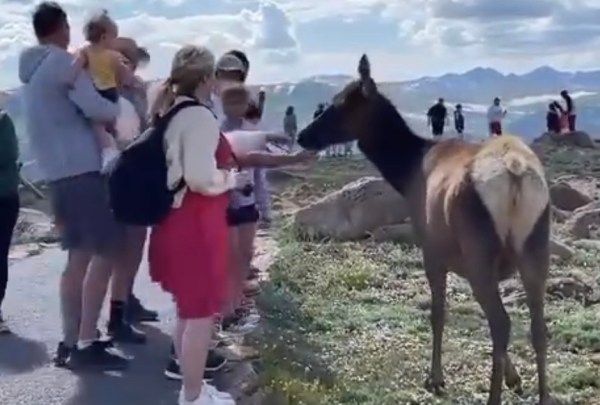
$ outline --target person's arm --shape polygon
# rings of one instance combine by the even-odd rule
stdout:
[[[18,140],[13,122],[9,115],[2,111],[0,111],[0,168],[13,167],[18,163],[19,155],[19,149]]]
[[[96,89],[88,73],[83,70],[77,77],[72,87],[69,92],[69,98],[87,118],[93,121],[108,123],[113,121],[119,116],[119,106],[101,96]],[[59,75],[63,75],[61,81],[68,86],[68,80],[72,77],[73,61],[70,55],[66,53],[59,62],[57,67]]]
[[[122,56],[117,52],[111,52],[112,58],[113,67],[116,73],[117,81],[120,85],[132,86],[134,87],[138,85],[136,78],[131,68],[127,64]]]
[[[69,86],[73,86],[77,78],[86,67],[88,63],[88,59],[87,55],[86,48],[83,48],[77,52],[73,61],[73,65],[71,73],[71,77],[69,79]]]
[[[219,141],[220,133],[218,124],[212,113],[204,107],[189,107],[178,114],[176,123],[181,133],[181,146],[183,158],[182,166],[184,180],[189,189],[193,192],[211,196],[221,194],[235,187],[235,174],[233,170],[223,170],[218,168],[215,156]]]
[[[256,204],[262,218],[268,221],[271,219],[270,200],[270,195],[265,169],[258,169],[254,171],[254,189]]]
[[[252,152],[242,155],[238,155],[236,156],[238,164],[243,167],[266,167],[271,168],[302,163],[307,162],[315,158],[316,155],[312,152],[307,151],[303,151],[293,154],[276,154],[260,151],[262,152]]]
[[[257,106],[260,113],[260,118],[262,118],[264,110],[264,108],[266,100],[266,94],[264,90],[262,89],[261,89],[258,94],[258,104]]]

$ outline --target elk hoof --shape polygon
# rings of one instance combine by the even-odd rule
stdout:
[[[445,383],[443,379],[444,378],[435,378],[431,375],[426,379],[425,384],[425,388],[430,392],[437,396],[441,396],[445,395]]]

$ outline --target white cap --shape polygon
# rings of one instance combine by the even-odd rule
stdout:
[[[226,71],[236,71],[245,72],[245,67],[241,60],[235,56],[230,54],[225,54],[218,60],[216,68],[217,70]]]

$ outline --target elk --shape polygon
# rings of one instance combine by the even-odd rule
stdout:
[[[332,105],[300,132],[298,142],[306,150],[322,150],[332,145],[356,140],[359,148],[378,169],[386,181],[406,198],[415,235],[423,251],[423,263],[431,294],[431,324],[433,339],[430,371],[425,383],[427,388],[436,395],[443,395],[445,386],[442,365],[442,340],[445,318],[447,273],[451,271],[467,280],[488,321],[493,345],[493,358],[488,405],[500,405],[503,381],[517,392],[522,391],[520,377],[508,353],[511,323],[499,294],[499,282],[519,272],[526,294],[531,320],[531,339],[536,357],[540,405],[555,404],[549,393],[546,375],[547,332],[544,317],[544,297],[549,268],[550,205],[548,188],[542,164],[530,148],[517,137],[507,136],[496,137],[481,144],[473,144],[458,140],[433,141],[420,137],[412,131],[390,100],[380,93],[371,75],[368,57],[364,54],[359,63],[359,79],[352,82],[334,97]]]

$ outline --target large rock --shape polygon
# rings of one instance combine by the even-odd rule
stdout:
[[[365,177],[347,185],[341,189],[306,207],[296,212],[294,220],[295,228],[300,235],[321,238],[331,238],[337,240],[354,240],[364,238],[372,231],[382,226],[401,223],[408,217],[408,211],[403,198],[382,179],[374,177]]]
[[[589,204],[594,200],[573,187],[567,182],[563,181],[559,181],[550,187],[550,196],[553,205],[561,210],[572,211],[580,207]]]
[[[534,143],[541,144],[552,144],[568,146],[572,146],[584,148],[596,148],[596,144],[589,134],[582,131],[575,131],[562,134],[547,132],[543,134],[539,137],[534,140]]]
[[[600,209],[591,209],[589,210],[581,211],[574,214],[566,223],[567,228],[573,236],[579,239],[589,239],[591,236],[591,232],[592,228],[600,228]]]
[[[371,234],[371,240],[375,242],[393,242],[405,244],[419,244],[415,237],[411,223],[402,223],[404,224],[386,225],[375,229]]]
[[[574,249],[571,248],[564,243],[556,239],[552,238],[550,240],[550,251],[551,255],[558,256],[560,259],[567,260],[573,257],[575,253]]]
[[[14,231],[12,243],[16,245],[34,243],[49,243],[58,241],[58,236],[51,218],[43,212],[27,208],[21,208],[18,220]]]

